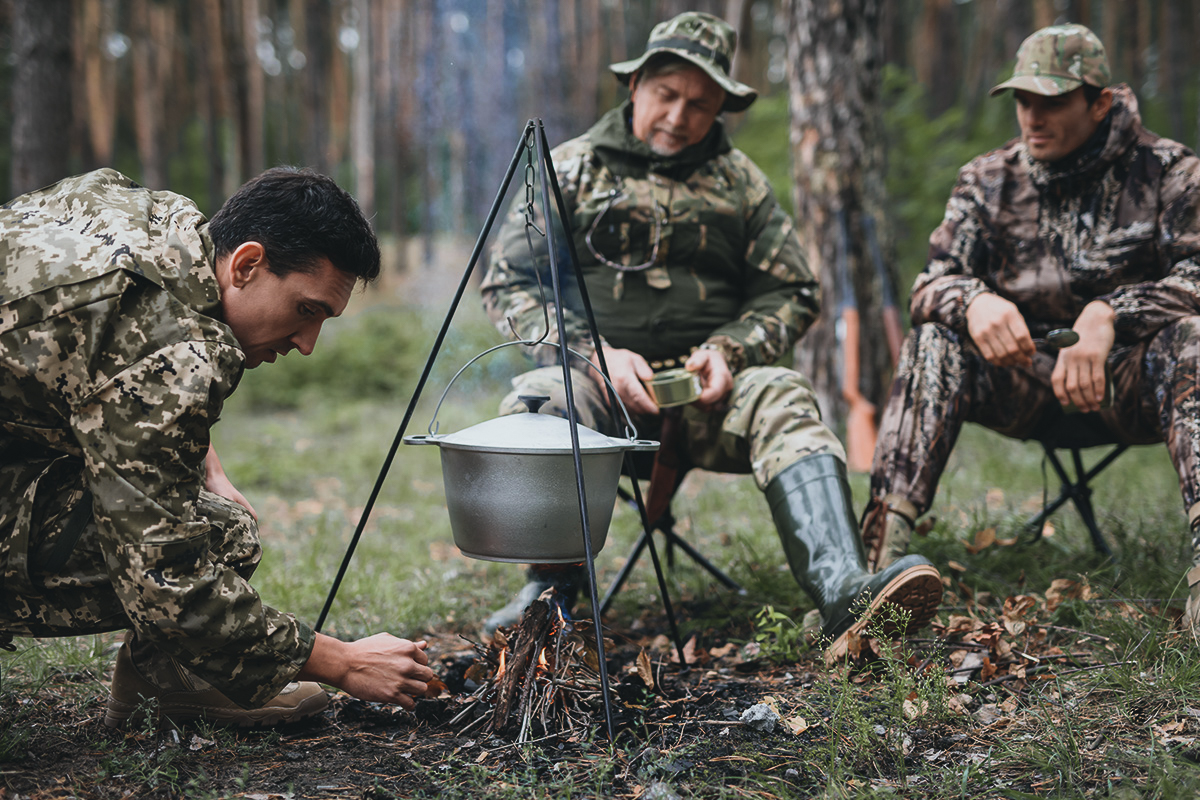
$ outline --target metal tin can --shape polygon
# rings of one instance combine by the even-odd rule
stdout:
[[[697,374],[682,368],[676,368],[663,371],[656,374],[647,384],[648,389],[652,397],[660,408],[666,408],[684,405],[694,402],[699,396],[701,391],[701,384]]]

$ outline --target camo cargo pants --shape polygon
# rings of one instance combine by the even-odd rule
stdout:
[[[692,466],[709,471],[753,475],[759,489],[764,489],[776,475],[805,456],[828,453],[844,461],[844,450],[839,440],[821,419],[813,389],[807,379],[795,371],[777,367],[750,367],[736,374],[727,407],[706,412],[691,405],[683,407],[684,455]],[[526,411],[518,395],[546,395],[552,399],[542,408],[548,413],[567,417],[563,374],[560,366],[533,370],[513,379],[514,391],[501,402],[501,415]],[[614,427],[605,394],[594,380],[580,370],[572,369],[572,387],[579,424],[612,436],[625,438],[624,422]],[[658,439],[660,425],[657,417],[636,416],[633,420],[639,438]]]
[[[73,513],[82,503],[91,504],[91,495],[84,495],[80,461],[65,456],[52,463],[24,497],[0,497],[0,517],[10,519],[19,514],[32,519],[39,534],[35,542],[13,533],[27,526],[16,525],[0,532],[0,631],[11,635],[45,637],[87,634],[130,628],[131,623],[109,580],[110,570],[119,568],[118,562],[100,549],[97,525],[85,507],[81,529],[73,535],[70,530]],[[262,557],[256,522],[243,507],[202,490],[197,505],[198,515],[209,523],[208,559],[228,566],[248,580]]]
[[[1027,439],[1063,413],[1050,384],[1056,357],[1048,347],[1040,348],[1030,369],[991,366],[970,341],[939,324],[929,323],[914,328],[907,337],[882,422],[872,469],[870,510],[891,493],[909,499],[920,515],[928,511],[963,422],[974,422],[1012,438]],[[1165,442],[1179,477],[1184,507],[1194,528],[1200,517],[1197,481],[1200,463],[1200,317],[1185,317],[1163,328],[1153,339],[1130,347],[1115,349],[1109,360],[1113,378],[1113,403],[1099,413],[1104,425],[1121,441],[1134,444]],[[1194,551],[1200,555],[1200,541],[1193,540]]]

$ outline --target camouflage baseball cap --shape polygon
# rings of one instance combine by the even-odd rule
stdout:
[[[992,88],[989,95],[994,96],[1008,89],[1020,89],[1046,96],[1057,96],[1074,90],[1087,83],[1104,89],[1110,83],[1110,70],[1104,46],[1093,32],[1084,26],[1075,23],[1045,27],[1030,36],[1021,44],[1017,54],[1017,62],[1012,78]]]
[[[670,53],[687,60],[701,69],[726,91],[726,97],[722,110],[743,111],[758,97],[756,90],[731,78],[729,74],[732,58],[736,48],[736,33],[728,23],[710,14],[698,12],[685,12],[665,22],[659,23],[652,30],[644,53],[639,58],[609,65],[620,82],[626,84],[651,56],[660,53]]]

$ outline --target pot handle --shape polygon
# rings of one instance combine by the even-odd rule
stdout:
[[[556,343],[537,341],[517,340],[498,344],[476,355],[457,371],[448,383],[437,404],[432,418],[427,430],[431,437],[438,433],[437,417],[441,407],[453,384],[464,371],[482,357],[505,347],[520,345],[528,346],[539,345],[558,347]],[[637,440],[637,431],[629,413],[611,381],[598,367],[580,353],[568,347],[568,352],[576,356],[599,374],[611,390],[625,418],[626,424],[625,435],[633,444],[640,445],[648,440]],[[427,442],[408,442],[408,439],[417,437],[405,437],[405,443],[422,444]],[[654,449],[652,448],[634,447],[633,449]]]
[[[407,445],[436,445],[440,446],[439,441],[430,436],[422,435],[408,435],[403,437],[403,443]]]

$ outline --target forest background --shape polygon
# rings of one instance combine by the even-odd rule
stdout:
[[[892,284],[903,308],[959,166],[1017,133],[1010,99],[988,100],[987,89],[1007,74],[1020,41],[1036,28],[1064,20],[1088,24],[1106,41],[1116,82],[1128,82],[1137,93],[1148,128],[1194,146],[1198,138],[1199,49],[1189,45],[1200,33],[1199,0],[498,0],[2,0],[0,9],[0,95],[12,113],[0,116],[0,182],[12,196],[84,170],[111,165],[145,185],[186,194],[210,214],[245,180],[273,164],[307,165],[334,176],[355,194],[384,240],[388,274],[454,281],[466,265],[438,259],[437,241],[477,237],[528,118],[542,119],[552,145],[579,134],[624,95],[606,65],[640,54],[652,25],[686,9],[709,11],[730,20],[740,32],[734,75],[761,92],[748,113],[726,116],[734,141],[769,174],[780,200],[796,215],[826,293],[825,317],[801,345],[800,367],[815,379],[827,412],[838,418],[845,409],[837,384],[843,369],[831,318],[847,299],[835,290],[836,233],[830,208],[843,206],[879,221],[886,274],[872,264],[860,224],[853,225],[852,281],[864,318],[862,391],[878,403],[885,393],[889,366],[877,312]]]

